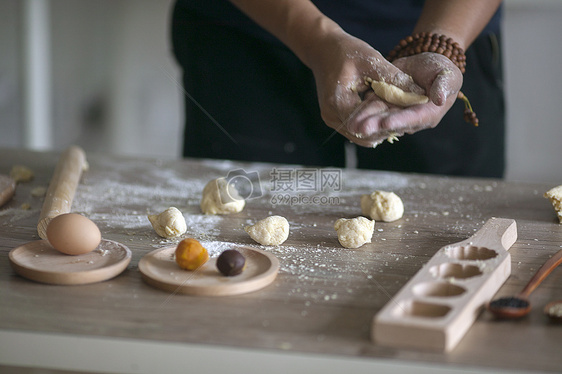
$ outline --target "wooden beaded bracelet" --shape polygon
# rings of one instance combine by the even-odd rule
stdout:
[[[460,70],[464,75],[466,68],[466,57],[464,51],[452,38],[442,35],[425,32],[420,32],[402,39],[389,54],[387,59],[391,62],[399,58],[419,54],[425,52],[429,52],[441,54],[450,59]],[[476,126],[480,123],[474,112],[466,95],[459,91],[457,98],[463,100],[465,106],[464,113],[464,120]]]

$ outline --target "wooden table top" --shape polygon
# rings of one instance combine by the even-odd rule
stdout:
[[[62,286],[41,284],[19,277],[10,267],[8,254],[11,249],[38,238],[36,228],[43,199],[31,194],[34,188],[47,186],[59,156],[56,152],[43,153],[3,148],[0,152],[0,174],[8,174],[14,164],[26,165],[34,171],[35,177],[31,182],[18,184],[14,198],[0,210],[0,330],[121,338],[232,347],[378,360],[391,359],[415,364],[430,363],[495,369],[559,371],[562,366],[562,325],[551,324],[541,311],[546,302],[562,298],[562,269],[555,270],[531,296],[533,309],[528,317],[517,321],[497,321],[485,310],[455,349],[448,354],[389,348],[374,344],[370,339],[371,319],[442,246],[467,239],[491,217],[513,218],[517,221],[518,239],[511,249],[512,273],[497,296],[517,294],[541,265],[562,247],[562,229],[549,202],[542,194],[553,185],[505,182],[501,180],[458,178],[369,171],[307,168],[298,166],[202,160],[165,160],[130,158],[88,153],[89,169],[84,175],[75,197],[72,211],[85,215],[98,224],[104,238],[126,244],[133,253],[131,264],[120,276],[104,282],[78,286]],[[187,219],[188,231],[181,237],[192,236],[207,244],[211,252],[231,243],[250,245],[272,252],[280,260],[280,272],[274,283],[259,291],[238,296],[206,297],[170,294],[143,283],[137,264],[141,258],[152,250],[177,243],[180,239],[167,240],[157,236],[146,217],[172,206],[179,208]],[[357,249],[345,249],[339,245],[333,226],[335,219],[360,216],[359,196],[376,190],[395,191],[405,204],[405,217],[392,223],[376,222],[372,243]],[[199,203],[203,187],[210,180],[242,169],[254,180],[244,211],[226,216],[206,216],[201,213]],[[244,231],[244,227],[272,214],[284,215],[292,225],[289,239],[280,247],[265,247],[255,244]],[[316,204],[311,204],[311,195],[317,196]]]

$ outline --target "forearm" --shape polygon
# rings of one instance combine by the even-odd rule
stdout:
[[[423,11],[414,30],[414,33],[423,32],[430,32],[447,35],[457,42],[461,47],[466,50],[484,28],[496,11],[502,0],[426,0]]]
[[[261,26],[277,37],[301,59],[309,67],[315,55],[314,49],[318,41],[329,35],[334,35],[343,32],[337,24],[320,12],[310,0],[229,0],[236,6]]]

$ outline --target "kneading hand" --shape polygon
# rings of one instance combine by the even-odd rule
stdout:
[[[448,58],[436,53],[424,53],[398,59],[390,63],[368,44],[348,34],[335,22],[323,14],[311,1],[301,0],[229,0],[263,27],[277,37],[295,53],[314,72],[322,117],[327,124],[354,142],[364,146],[374,146],[392,134],[412,133],[427,128],[435,127],[454,102],[462,85],[462,73]],[[461,48],[466,49],[481,31],[499,6],[502,0],[474,0],[468,8],[463,1],[437,0],[425,0],[422,12],[414,30],[418,32],[435,32],[455,40]],[[426,103],[403,108],[383,101],[364,83],[366,77],[399,87],[404,91],[427,95],[430,100]]]
[[[327,125],[333,128],[353,142],[371,148],[393,134],[411,133],[427,128],[435,127],[454,102],[462,84],[462,73],[447,57],[433,53],[424,53],[396,60],[393,64],[387,61],[381,54],[366,43],[348,34],[342,34],[325,41],[320,45],[310,66],[315,76],[322,116]],[[403,108],[390,104],[379,98],[365,82],[365,78],[382,81],[400,88],[405,91],[428,95],[430,102]]]
[[[309,61],[309,65],[315,76],[319,101],[322,117],[326,124],[353,142],[363,146],[372,146],[388,136],[388,132],[376,134],[380,128],[372,127],[375,113],[382,117],[396,108],[376,96],[366,82],[366,78],[382,81],[396,86],[406,91],[424,95],[426,90],[414,83],[412,77],[402,71],[396,66],[386,60],[379,52],[363,41],[344,32],[336,34],[332,34],[320,41],[308,56],[313,56]]]
[[[389,130],[400,133],[412,133],[423,129],[435,127],[455,102],[463,81],[463,76],[460,70],[448,57],[435,53],[427,52],[398,59],[393,63],[415,80],[425,91],[429,99],[429,103],[403,108],[396,108],[383,116],[364,119],[354,123],[368,133],[374,133],[381,130]]]

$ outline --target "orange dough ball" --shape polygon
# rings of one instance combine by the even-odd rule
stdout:
[[[101,232],[94,222],[82,215],[73,213],[67,213],[54,217],[49,223],[46,230],[46,235],[49,242],[56,250],[65,254],[72,255],[78,255],[90,252],[97,248],[101,241]]]
[[[209,257],[207,250],[195,239],[191,238],[187,238],[178,243],[175,253],[175,260],[178,265],[183,269],[188,270],[195,270],[200,267],[208,261]]]

